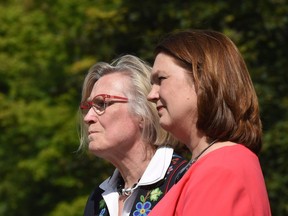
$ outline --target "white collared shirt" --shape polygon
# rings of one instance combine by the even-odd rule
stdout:
[[[122,216],[129,216],[131,209],[138,191],[138,186],[144,186],[153,184],[163,179],[169,166],[170,165],[173,153],[173,148],[169,147],[161,147],[156,150],[154,155],[148,165],[144,173],[135,188],[134,192],[125,200],[123,209]],[[113,175],[98,186],[103,190],[102,196],[104,199],[110,214],[110,216],[118,216],[118,205],[119,195],[117,191],[117,184],[119,173],[118,169],[115,169]]]

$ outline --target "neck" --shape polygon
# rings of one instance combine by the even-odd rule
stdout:
[[[214,140],[207,145],[205,145],[207,146],[198,153],[193,155],[192,161],[195,161],[199,159],[197,158],[199,158],[203,155],[208,152],[210,147],[217,142],[217,139]]]
[[[117,184],[117,188],[119,195],[123,197],[123,196],[126,197],[130,196],[137,187],[137,185],[142,176],[145,171],[155,152],[155,151],[152,147],[152,151],[148,151],[146,152],[146,157],[142,157],[145,155],[144,151],[142,154],[138,155],[134,155],[133,160],[127,160],[128,158],[125,161],[125,163],[120,163],[123,165],[117,167],[120,173]]]
[[[146,169],[149,163],[155,152],[155,150],[150,144],[146,144],[146,148],[141,150],[143,151],[131,152],[127,152],[120,158],[122,159],[115,160],[113,164],[119,171],[124,182],[123,183],[123,187],[125,188],[129,188],[133,187],[133,185],[139,181]]]
[[[191,139],[194,141],[190,142],[190,146],[188,146],[189,149],[192,154],[192,159],[198,156],[205,148],[211,144],[211,140],[210,142],[207,142],[207,137],[203,136],[202,137],[194,139]],[[206,150],[205,154],[207,152]]]
[[[212,145],[214,145],[217,141],[217,139],[214,140],[207,145],[206,146],[205,148],[201,150],[198,154],[193,154],[197,156],[192,156],[192,158],[189,162],[177,175],[175,179],[175,183],[177,183],[187,171],[192,165],[193,164],[203,155],[210,149]]]

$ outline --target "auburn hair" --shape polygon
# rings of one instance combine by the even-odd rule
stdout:
[[[262,128],[259,111],[258,99],[246,65],[242,56],[232,40],[220,32],[209,30],[186,30],[167,35],[155,48],[155,54],[164,53],[174,57],[176,61],[181,66],[187,70],[195,86],[198,102],[197,107],[198,115],[197,128],[203,132],[211,140],[230,141],[242,144],[258,155],[262,145]]]

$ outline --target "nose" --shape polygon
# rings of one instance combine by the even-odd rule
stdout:
[[[159,86],[155,85],[152,85],[152,89],[151,90],[147,96],[147,99],[152,102],[156,102],[159,98]]]
[[[96,122],[97,120],[97,115],[92,107],[91,107],[87,113],[84,117],[84,122],[89,125]]]

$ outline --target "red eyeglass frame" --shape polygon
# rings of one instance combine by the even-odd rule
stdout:
[[[93,106],[93,100],[94,102],[95,98],[99,97],[99,96],[103,98],[104,105],[103,110],[104,111],[98,112],[96,110],[96,113],[103,114],[105,111],[108,104],[109,106],[109,102],[127,102],[128,100],[128,98],[120,96],[111,95],[107,94],[98,94],[90,101],[85,101],[80,103],[80,108],[82,111],[83,112],[85,110],[89,110],[93,107],[93,108],[96,106]],[[123,101],[116,101],[112,99],[116,99],[121,100]],[[109,101],[106,100],[109,99]]]

